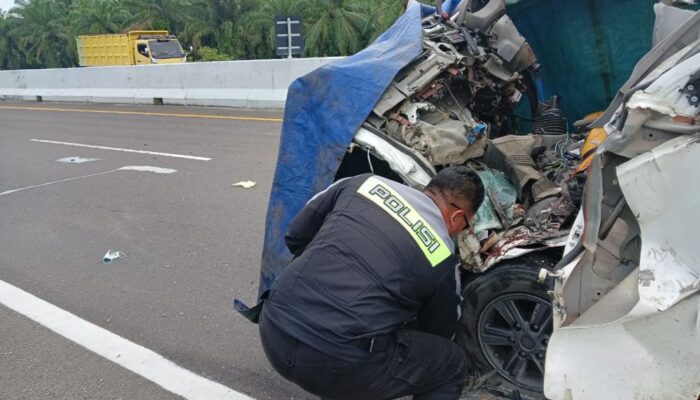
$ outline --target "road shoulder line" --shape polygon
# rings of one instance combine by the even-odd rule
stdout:
[[[131,111],[112,110],[90,109],[61,108],[53,107],[34,107],[6,106],[0,105],[0,109],[14,110],[37,111],[67,112],[80,113],[112,114],[117,115],[151,116],[185,118],[214,119],[222,120],[245,121],[272,122],[283,122],[282,118],[264,117],[253,117],[233,116],[210,114],[198,114],[176,113],[161,112]]]
[[[54,332],[160,386],[166,390],[190,400],[254,400],[254,399],[185,369],[151,350],[132,342],[41,299],[0,279],[0,303],[10,309],[31,319]]]

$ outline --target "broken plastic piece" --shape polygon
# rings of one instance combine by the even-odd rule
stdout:
[[[126,257],[125,253],[118,251],[112,250],[108,250],[106,254],[105,254],[103,258],[103,262],[104,264],[108,264],[112,262],[113,260]]]
[[[242,187],[246,189],[249,189],[255,186],[256,184],[256,182],[250,181],[242,181],[232,184],[232,186],[237,187]]]
[[[483,135],[486,131],[487,130],[487,126],[486,124],[482,122],[478,122],[477,124],[472,127],[472,129],[467,138],[470,145],[476,142],[479,136]]]

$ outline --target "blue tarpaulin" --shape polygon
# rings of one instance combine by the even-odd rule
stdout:
[[[509,5],[506,10],[520,32],[530,43],[542,67],[542,75],[545,99],[556,93],[561,97],[561,107],[571,123],[592,112],[604,110],[627,79],[637,61],[651,48],[654,19],[653,5],[657,0],[522,0],[516,4]]]
[[[293,257],[285,246],[284,237],[291,220],[312,196],[331,184],[342,159],[355,133],[400,69],[419,55],[422,49],[421,9],[417,3],[411,2],[406,11],[391,27],[366,49],[350,57],[329,63],[295,81],[290,85],[286,103],[277,164],[267,213],[261,270],[260,294],[271,285],[275,277]]]
[[[450,15],[457,10],[457,8],[461,2],[458,0],[445,0],[442,4],[443,13]],[[425,4],[421,4],[422,12],[423,16],[429,15],[436,12],[436,7],[429,5]]]

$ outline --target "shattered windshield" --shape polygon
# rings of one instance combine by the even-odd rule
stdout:
[[[176,58],[181,58],[185,56],[181,46],[177,40],[161,41],[154,40],[150,40],[149,45],[153,59],[157,59]]]

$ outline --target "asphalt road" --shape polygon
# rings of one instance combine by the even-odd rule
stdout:
[[[150,107],[43,103],[0,103],[0,279],[79,317],[161,355],[184,368],[257,399],[301,399],[312,398],[277,376],[268,364],[261,349],[256,327],[234,313],[230,301],[237,297],[252,302],[256,296],[266,207],[276,160],[281,114],[274,112],[159,106]],[[0,305],[0,399],[169,399],[177,396],[47,329],[24,316]],[[65,145],[71,143],[208,158],[204,160]],[[126,166],[145,166],[172,169],[173,174],[119,169]],[[102,256],[109,250],[121,250],[127,257],[103,265]],[[258,183],[251,189],[232,187],[233,183],[248,180]],[[56,161],[68,157],[98,160],[81,163]]]

